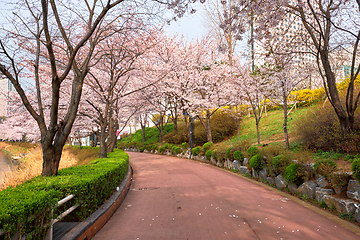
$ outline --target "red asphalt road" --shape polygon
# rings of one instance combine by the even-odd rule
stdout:
[[[360,239],[359,236],[325,217],[266,188],[260,186],[235,175],[200,162],[159,155],[129,152],[130,162],[134,172],[131,188],[123,203],[101,230],[94,236],[94,240],[106,240],[117,239],[134,240],[187,239],[191,240],[210,239],[301,239],[339,239],[343,240]]]

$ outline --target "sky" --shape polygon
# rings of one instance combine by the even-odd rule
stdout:
[[[189,41],[193,41],[204,36],[208,34],[209,30],[204,26],[205,20],[203,7],[199,4],[197,4],[195,8],[197,10],[196,13],[192,14],[188,14],[183,17],[177,21],[173,21],[170,25],[165,25],[164,30],[170,35],[184,35],[185,38]]]

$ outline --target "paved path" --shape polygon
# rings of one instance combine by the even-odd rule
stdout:
[[[93,239],[97,240],[126,239],[153,240],[187,239],[191,240],[210,239],[285,239],[339,239],[343,240],[360,239],[359,236],[327,218],[273,191],[233,174],[199,162],[164,156],[129,152],[130,162],[134,171],[134,179],[130,190],[123,203],[108,222]]]

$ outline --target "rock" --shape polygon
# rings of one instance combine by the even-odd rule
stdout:
[[[259,178],[259,174],[254,170],[252,168],[252,176],[255,178]]]
[[[211,158],[210,162],[214,165],[216,165],[216,159],[212,157]]]
[[[241,165],[241,163],[239,161],[235,160],[234,160],[232,165],[232,169],[237,170],[239,170],[239,168]]]
[[[357,222],[360,222],[360,206],[358,205],[356,206],[357,208],[353,216]]]
[[[324,195],[329,195],[334,193],[333,189],[327,189],[319,187],[316,187],[315,192],[316,198],[319,203],[323,200]]]
[[[266,181],[270,184],[275,184],[275,178],[269,177],[267,177]]]
[[[246,174],[250,175],[250,172],[246,166],[240,166],[239,168],[239,172],[243,174]]]
[[[249,159],[245,158],[244,157],[243,166],[246,166],[248,164],[248,160]]]
[[[224,166],[224,162],[220,161],[217,161],[216,165],[219,167],[223,167]]]
[[[360,201],[360,185],[358,181],[356,180],[349,180],[348,185],[347,192],[347,196],[352,199]]]
[[[288,186],[289,191],[292,193],[297,193],[298,192],[298,188],[296,184],[292,183],[289,183]]]
[[[286,188],[288,184],[287,183],[283,176],[281,174],[279,175],[275,178],[275,183],[278,188]]]
[[[336,209],[339,213],[345,213],[354,214],[358,208],[358,203],[348,199],[342,199],[336,198],[332,196],[328,195],[324,195],[323,198],[325,203],[330,207],[334,205]]]
[[[347,183],[350,177],[351,176],[347,173],[343,173],[339,172],[340,173],[334,173],[336,174],[332,177],[331,182],[334,190],[336,194],[340,194],[342,192],[347,190]]]
[[[264,181],[268,180],[267,179],[267,177],[268,173],[267,168],[262,169],[259,173],[259,178]]]
[[[317,185],[314,181],[307,181],[299,186],[298,191],[301,195],[305,195],[306,197],[311,199],[315,198],[315,192]]]
[[[325,177],[324,177],[320,175],[315,181],[318,186],[322,188],[328,187],[330,184],[326,181]]]

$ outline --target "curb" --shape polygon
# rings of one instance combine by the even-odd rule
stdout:
[[[116,211],[123,201],[129,190],[133,173],[132,169],[129,164],[128,170],[119,186],[119,190],[114,193],[99,209],[92,214],[86,219],[80,223],[62,238],[62,240],[87,240],[92,238],[106,223],[111,217],[115,211]]]

